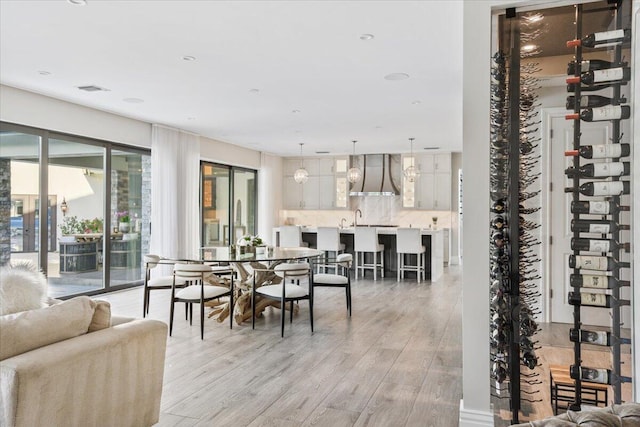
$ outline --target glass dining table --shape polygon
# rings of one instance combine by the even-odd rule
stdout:
[[[229,247],[201,247],[200,252],[200,260],[191,260],[195,262],[232,264],[238,275],[234,286],[238,293],[235,299],[234,310],[234,317],[238,326],[250,318],[251,310],[251,291],[254,286],[258,287],[275,279],[273,269],[276,265],[284,262],[308,260],[312,262],[316,258],[324,254],[323,251],[304,247],[294,248],[270,247],[256,253],[252,247],[248,252],[246,246],[243,253],[241,249]],[[209,313],[209,317],[218,315],[216,321],[221,322],[229,315],[229,307],[216,307]]]

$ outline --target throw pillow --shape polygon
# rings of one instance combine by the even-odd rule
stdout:
[[[47,280],[43,273],[39,271],[37,267],[29,262],[18,264],[14,266],[7,266],[0,268],[0,315],[2,315],[41,308],[47,306]]]
[[[93,300],[96,304],[95,311],[88,329],[88,333],[108,328],[111,326],[111,315],[110,304],[108,301],[100,300]]]
[[[0,361],[53,343],[85,334],[88,330],[94,314],[96,303],[86,296],[81,296],[44,308],[0,316]]]

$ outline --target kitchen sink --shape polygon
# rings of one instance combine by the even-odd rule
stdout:
[[[358,224],[358,226],[367,227],[380,227],[397,228],[398,226],[399,225],[379,224]]]

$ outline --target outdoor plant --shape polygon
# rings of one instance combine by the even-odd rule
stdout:
[[[122,223],[129,223],[130,221],[130,217],[128,213],[128,211],[117,212],[118,221]]]
[[[82,222],[78,220],[77,216],[70,216],[64,218],[63,222],[60,227],[61,232],[63,235],[67,235],[80,234],[84,232],[84,230]]]
[[[95,218],[90,220],[88,219],[82,221],[81,224],[84,231],[84,233],[102,233],[103,231],[103,220],[99,218]]]

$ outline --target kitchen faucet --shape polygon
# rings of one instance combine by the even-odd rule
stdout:
[[[357,227],[357,221],[358,215],[359,213],[359,217],[362,218],[362,211],[360,209],[356,209],[354,212],[354,227]]]
[[[346,222],[346,218],[341,218],[341,219],[340,223],[339,228],[342,228],[340,229],[344,228],[344,223]]]

